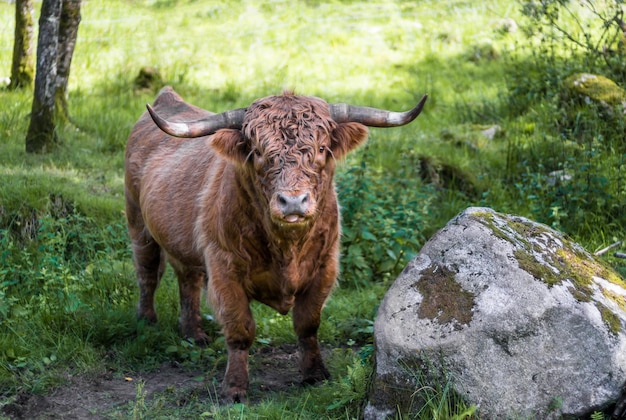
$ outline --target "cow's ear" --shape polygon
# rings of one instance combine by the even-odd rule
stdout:
[[[339,123],[333,131],[331,135],[331,149],[335,158],[339,159],[343,158],[346,154],[354,149],[361,144],[367,139],[368,131],[367,127],[359,123],[353,122],[346,123]]]
[[[250,152],[249,142],[247,142],[241,132],[241,131],[234,129],[221,129],[216,132],[211,139],[211,145],[213,149],[225,158],[228,159],[237,164],[244,164]]]

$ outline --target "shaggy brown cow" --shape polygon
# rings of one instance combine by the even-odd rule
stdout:
[[[245,401],[248,385],[248,351],[255,337],[255,324],[248,304],[254,299],[268,305],[284,315],[293,309],[293,323],[301,353],[300,367],[304,382],[311,383],[329,378],[321,356],[317,335],[322,308],[337,278],[339,261],[339,211],[333,181],[336,161],[365,140],[368,126],[397,126],[409,123],[420,113],[427,96],[411,111],[398,113],[340,104],[330,105],[318,98],[297,96],[290,93],[258,100],[247,108],[216,115],[186,103],[170,88],[164,88],[154,103],[135,125],[127,142],[125,172],[126,213],[140,291],[138,316],[155,323],[154,294],[168,259],[178,277],[181,309],[180,326],[182,334],[204,345],[210,340],[201,327],[200,300],[202,287],[207,287],[209,300],[222,327],[228,349],[228,362],[221,395],[228,401]]]

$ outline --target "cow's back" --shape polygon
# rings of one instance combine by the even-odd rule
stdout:
[[[216,170],[222,170],[225,163],[210,147],[210,138],[183,139],[170,136],[161,131],[146,112],[141,117],[135,125],[127,142],[125,168],[125,189],[127,218],[141,219],[150,235],[175,258],[189,264],[201,264],[201,257],[190,243],[194,234],[193,225],[198,216],[196,202],[202,188],[211,188],[210,174]],[[169,87],[162,90],[154,103],[154,109],[174,121],[201,118],[211,113],[184,103],[178,95]]]
[[[147,161],[152,157],[158,155],[165,156],[179,147],[184,142],[197,142],[199,139],[189,140],[179,139],[168,135],[158,128],[146,110],[141,116],[133,128],[127,142],[126,148],[125,167],[128,187],[128,180],[132,185],[131,194],[138,185],[138,178],[141,174]],[[163,88],[159,93],[152,107],[158,112],[175,121],[180,121],[205,117],[211,113],[186,103],[182,99],[170,86]]]

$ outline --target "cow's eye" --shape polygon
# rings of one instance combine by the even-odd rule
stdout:
[[[320,146],[319,148],[319,152],[322,153],[324,153],[326,149],[324,146]]]
[[[260,157],[261,156],[261,152],[257,149],[255,149],[254,152],[257,157]]]

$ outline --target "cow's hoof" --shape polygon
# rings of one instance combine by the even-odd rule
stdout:
[[[136,314],[137,318],[139,321],[143,321],[149,324],[156,324],[157,322],[157,316],[155,311],[153,310],[143,310],[139,308]]]
[[[191,335],[183,334],[184,338],[189,342],[198,346],[202,348],[206,348],[212,341],[212,339],[207,335],[203,333],[204,334],[199,334]]]
[[[180,326],[180,332],[183,337],[189,341],[201,347],[205,347],[213,341],[206,333],[202,328],[185,328],[182,326]]]
[[[201,347],[207,347],[212,341],[212,339],[203,331],[194,334],[193,339],[196,345],[200,346]]]
[[[222,402],[225,404],[236,404],[238,403],[243,404],[247,404],[247,390],[239,387],[232,387],[222,392]]]
[[[319,382],[330,379],[330,375],[328,371],[325,366],[321,365],[310,369],[303,374],[303,378],[302,383],[304,385],[312,385]]]

